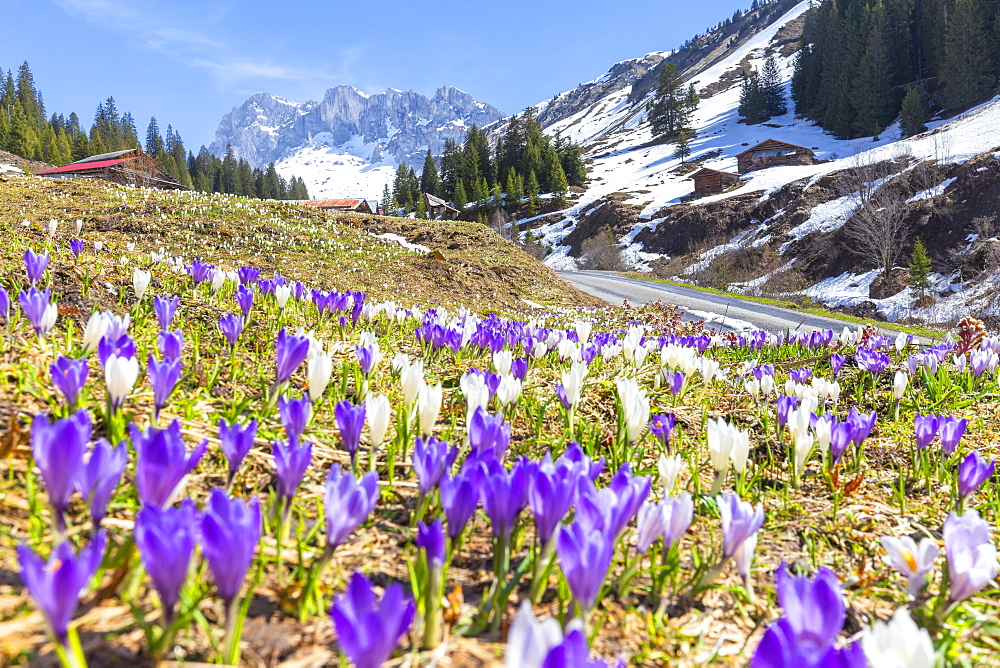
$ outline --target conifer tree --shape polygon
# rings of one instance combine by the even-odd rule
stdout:
[[[460,212],[463,212],[468,202],[468,198],[465,190],[464,183],[460,177],[456,182],[453,200],[456,208],[458,208]]]
[[[420,181],[420,187],[421,191],[439,197],[441,196],[441,184],[435,163],[428,147],[424,163]]]
[[[145,147],[145,152],[150,156],[158,157],[164,152],[165,148],[164,142],[159,130],[157,120],[154,115],[151,119],[146,132]]]
[[[774,54],[767,56],[760,80],[763,98],[763,105],[768,117],[784,115],[787,111],[787,105],[784,92],[784,87]]]
[[[754,69],[744,75],[740,93],[740,104],[737,112],[747,124],[756,124],[768,119],[765,97],[760,76]]]
[[[918,292],[920,297],[923,297],[929,284],[929,279],[931,271],[931,264],[924,244],[919,237],[915,241],[911,254],[909,266],[909,286]]]
[[[672,62],[666,62],[661,67],[654,96],[647,107],[647,117],[652,126],[653,134],[673,138],[682,129],[688,126],[691,117],[698,103],[698,97],[692,84],[686,89],[677,67]]]
[[[512,169],[508,171],[505,186],[506,201],[511,204],[517,202],[521,196],[520,187],[518,183],[518,175],[516,170]]]
[[[687,131],[683,129],[678,135],[675,150],[673,156],[681,161],[682,165],[691,154],[691,148]]]
[[[949,19],[945,39],[945,51],[941,74],[944,81],[944,100],[946,109],[958,111],[963,110],[985,99],[993,90],[996,78],[990,55],[990,46],[977,3],[972,0],[957,0],[954,10]]]
[[[925,98],[919,88],[915,86],[909,88],[902,102],[900,127],[903,137],[909,137],[926,131],[927,111]]]
[[[381,200],[379,205],[384,215],[389,216],[394,215],[392,195],[387,182],[384,186]]]
[[[524,188],[525,195],[528,199],[528,210],[529,216],[533,216],[538,211],[539,205],[539,193],[540,187],[534,171],[533,170],[528,173]]]
[[[428,217],[426,203],[426,199],[422,192],[416,201],[415,212],[415,217],[418,219],[427,219]]]

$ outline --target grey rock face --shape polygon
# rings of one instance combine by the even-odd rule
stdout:
[[[446,139],[461,141],[472,124],[484,126],[503,117],[503,113],[494,107],[475,101],[470,94],[450,86],[440,87],[431,99],[417,92],[391,89],[369,97],[352,86],[338,86],[328,90],[322,100],[298,104],[264,93],[258,93],[223,117],[216,132],[216,137],[209,149],[216,155],[223,155],[230,144],[237,155],[255,166],[262,167],[309,143],[318,142],[347,150],[373,163],[408,163],[419,168],[428,147],[434,155],[440,154]]]

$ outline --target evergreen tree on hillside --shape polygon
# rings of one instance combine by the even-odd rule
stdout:
[[[677,141],[673,157],[677,158],[683,164],[691,154],[691,148],[688,136],[688,132],[685,130],[681,130],[677,137]]]
[[[538,211],[539,205],[538,197],[539,195],[539,184],[534,171],[530,171],[525,181],[524,191],[525,195],[528,199],[528,212],[529,216],[533,216]]]
[[[468,199],[462,179],[460,177],[456,183],[453,197],[453,201],[456,208],[458,208],[460,212],[463,211],[468,203]]]
[[[979,8],[974,0],[957,0],[954,10],[949,20],[945,40],[944,59],[941,72],[944,83],[944,104],[947,109],[956,111],[965,109],[985,99],[992,93],[997,77],[990,54],[992,50],[983,23]]]
[[[760,75],[757,71],[753,70],[744,73],[740,93],[740,103],[737,112],[746,124],[755,124],[767,120],[771,116],[767,113],[765,97]]]
[[[46,115],[41,93],[37,90],[28,62],[24,61],[17,71],[15,94],[27,121],[34,129],[36,133],[40,133],[46,125]]]
[[[931,264],[925,246],[919,236],[914,243],[909,264],[909,286],[917,291],[920,297],[923,297],[928,286],[931,272]]]
[[[882,4],[875,6],[871,14],[867,41],[856,69],[851,90],[851,105],[855,112],[852,135],[865,136],[876,136],[893,121],[898,109],[898,102],[895,98],[893,87],[894,78],[887,39],[889,30],[887,16]]]
[[[652,127],[653,134],[672,138],[689,125],[691,117],[698,104],[698,97],[692,85],[686,88],[677,67],[670,61],[661,66],[654,95],[647,107],[647,117]]]
[[[429,148],[428,147],[421,175],[420,186],[421,191],[439,197],[442,195],[441,190],[441,185],[436,166]]]
[[[768,117],[784,115],[787,111],[787,104],[784,91],[784,87],[774,54],[767,57],[760,79],[760,83],[763,99],[763,105]]]
[[[392,195],[387,182],[384,186],[382,196],[378,207],[382,210],[383,214],[389,216],[394,215]]]
[[[154,115],[151,119],[147,129],[145,143],[145,152],[151,156],[158,157],[165,151],[165,145],[163,139],[160,133],[157,121]]]
[[[927,111],[925,98],[918,87],[914,86],[909,88],[902,102],[901,117],[901,132],[903,137],[909,137],[926,131]]]

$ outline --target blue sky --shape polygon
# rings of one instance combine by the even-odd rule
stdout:
[[[441,85],[454,85],[510,114],[600,75],[617,61],[672,48],[751,3],[734,0],[669,0],[657,2],[514,0],[505,2],[341,1],[97,0],[0,0],[5,26],[0,44],[0,68],[13,69],[27,59],[50,112],[77,112],[88,126],[99,101],[113,95],[120,110],[133,112],[141,137],[154,114],[163,128],[172,123],[191,150],[211,141],[220,117],[255,92],[266,91],[298,102],[321,98],[326,88],[345,83],[372,94],[392,87],[430,94]]]

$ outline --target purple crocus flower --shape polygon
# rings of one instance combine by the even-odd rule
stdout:
[[[89,371],[89,366],[86,358],[76,359],[71,359],[61,355],[50,367],[53,384],[62,392],[68,405],[72,408],[76,405],[79,394],[85,384]]]
[[[482,454],[492,453],[498,460],[502,459],[509,445],[511,434],[511,424],[505,421],[503,413],[491,415],[481,406],[476,408],[469,420],[468,431],[469,442],[472,449]]]
[[[290,501],[300,485],[311,460],[311,452],[312,444],[307,442],[300,444],[290,442],[274,441],[272,450],[277,476],[277,497],[283,503]]]
[[[787,396],[778,396],[777,407],[777,415],[779,427],[784,427],[787,423],[789,414],[797,407],[798,399],[795,395]]]
[[[358,360],[360,369],[363,375],[367,377],[370,373],[375,360],[373,348],[357,345],[359,346],[355,346],[355,353]]]
[[[558,460],[561,464],[573,466],[584,477],[592,481],[596,480],[605,467],[606,461],[603,457],[595,461],[590,457],[584,453],[578,442],[573,441],[568,443],[565,450]]]
[[[150,504],[144,505],[136,515],[134,537],[145,567],[160,597],[164,615],[163,626],[168,627],[173,621],[174,610],[182,587],[187,577],[189,564],[196,543],[197,523],[195,505],[187,498],[180,506],[163,508]]]
[[[555,384],[555,388],[556,394],[559,399],[561,404],[565,410],[570,410],[571,406],[569,399],[564,386],[563,387],[562,383],[557,381]]]
[[[934,414],[922,415],[918,413],[914,419],[914,430],[917,450],[924,450],[934,439],[937,434],[940,422],[940,418]]]
[[[475,511],[479,500],[477,481],[473,475],[460,473],[454,476],[445,475],[440,479],[439,486],[441,504],[447,521],[449,537],[454,541],[458,538]]]
[[[833,378],[837,378],[846,360],[844,356],[835,353],[830,356],[830,364]]]
[[[839,649],[834,646],[827,647],[821,655],[817,656],[813,648],[808,645],[801,646],[797,644],[797,639],[788,618],[782,618],[770,626],[763,637],[750,664],[750,668],[868,668],[868,663],[861,645],[858,641]]]
[[[550,649],[541,664],[539,668],[607,668],[608,664],[604,661],[596,658],[592,659],[589,654],[590,650],[583,629],[578,625],[571,625],[570,629],[563,638],[561,642]]]
[[[665,517],[662,511],[662,506],[660,502],[647,501],[640,507],[637,517],[637,551],[641,554],[646,554],[648,550],[655,540],[663,535],[665,531]]]
[[[243,331],[244,321],[242,317],[234,314],[224,314],[219,321],[219,328],[221,332],[230,345],[231,349],[235,348],[237,342]]]
[[[584,620],[595,604],[603,582],[608,572],[614,551],[614,543],[600,530],[589,530],[579,522],[574,522],[562,528],[557,538],[557,551],[561,568],[575,600],[579,606]]]
[[[859,412],[857,409],[852,407],[845,421],[852,428],[852,436],[851,440],[856,447],[860,448],[864,440],[868,438],[876,422],[877,416],[875,410],[867,414]]]
[[[174,316],[179,303],[179,296],[174,296],[172,299],[155,295],[153,302],[154,310],[161,332],[165,332],[169,330]]]
[[[357,668],[377,668],[390,658],[396,646],[411,626],[415,612],[414,602],[404,594],[402,586],[398,583],[392,583],[386,590],[380,603],[377,599],[371,583],[362,573],[354,572],[344,594],[336,597],[330,611],[340,648]]]
[[[324,500],[324,512],[326,517],[327,543],[326,551],[328,556],[352,534],[359,526],[365,522],[377,503],[379,497],[378,478],[376,471],[370,471],[358,481],[350,471],[341,472],[340,464],[336,463],[331,467],[326,482]]]
[[[723,559],[735,557],[744,543],[752,539],[755,541],[756,534],[763,524],[765,517],[762,504],[758,503],[756,507],[747,502],[742,500],[735,494],[731,492],[725,492],[717,499],[722,522],[723,542]]]
[[[995,468],[995,460],[991,459],[987,461],[977,450],[972,450],[960,465],[958,476],[958,492],[960,497],[964,499],[973,493],[979,486],[993,475]]]
[[[809,368],[801,368],[797,369],[790,369],[789,374],[792,381],[796,383],[803,384],[807,382],[813,373],[813,370]]]
[[[527,500],[533,515],[539,540],[544,545],[549,543],[554,537],[562,521],[567,515],[574,500],[577,481],[581,474],[576,467],[553,464],[550,454],[546,453],[545,459],[539,463],[532,462],[527,468],[528,478]]]
[[[649,430],[664,446],[668,455],[670,451],[670,437],[675,424],[675,416],[672,414],[663,414],[654,416],[648,424]]]
[[[115,356],[126,359],[136,357],[136,346],[134,340],[126,333],[118,337],[113,338],[107,335],[99,342],[98,349],[98,356],[102,366],[103,367],[107,365],[107,361],[111,356]]]
[[[253,284],[259,278],[261,271],[250,265],[247,265],[239,268],[237,272],[239,280],[242,286],[247,286]]]
[[[220,596],[227,605],[234,600],[240,591],[260,539],[261,529],[261,512],[258,498],[254,497],[249,504],[244,500],[230,497],[221,488],[213,488],[201,519],[201,542],[204,556],[209,565]]]
[[[950,415],[941,419],[939,426],[939,435],[941,440],[942,448],[946,455],[950,456],[954,453],[961,438],[966,430],[967,422],[966,418],[958,419]]]
[[[38,413],[33,420],[30,439],[32,455],[39,469],[55,515],[57,533],[62,534],[65,528],[65,514],[82,470],[84,452],[91,437],[92,425],[89,415],[84,409],[67,418],[51,421],[47,415]]]
[[[855,361],[858,365],[860,369],[867,371],[876,376],[880,374],[887,368],[891,361],[888,355],[874,350],[863,348],[858,350],[855,356]]]
[[[31,286],[27,291],[22,290],[19,294],[19,301],[23,312],[31,324],[37,336],[44,337],[54,326],[58,313],[56,306],[51,301],[51,295],[49,287],[42,292]]]
[[[170,505],[184,478],[196,468],[207,448],[207,440],[204,440],[188,453],[181,434],[180,421],[175,419],[165,430],[152,427],[142,430],[133,424],[129,425],[132,443],[137,455],[135,471],[135,482],[139,498],[144,505],[150,504],[162,507]]]
[[[55,546],[47,562],[37,555],[29,546],[22,544],[17,547],[21,579],[60,645],[67,646],[68,627],[82,594],[98,569],[103,558],[106,541],[105,532],[98,531],[89,545],[76,554],[68,541]]]
[[[235,423],[229,424],[223,417],[218,424],[219,436],[221,448],[228,462],[228,473],[227,486],[231,485],[234,478],[243,460],[253,446],[257,431],[257,420],[252,420],[245,426]]]
[[[166,404],[170,396],[173,392],[179,380],[181,369],[180,359],[159,361],[150,353],[147,363],[147,372],[154,395],[154,419],[158,419],[159,413]]]
[[[576,504],[577,518],[588,529],[602,530],[616,541],[629,523],[637,514],[642,504],[648,496],[652,483],[648,476],[632,476],[629,464],[623,464],[613,478],[607,487],[598,491],[590,479],[581,478],[578,483]]]
[[[843,627],[846,614],[840,583],[833,571],[825,567],[820,569],[814,578],[792,576],[783,562],[778,571],[776,580],[778,601],[781,606],[796,646],[800,652],[819,658],[834,644]]]
[[[527,486],[525,468],[518,463],[509,471],[505,470],[497,459],[481,462],[479,470],[481,477],[480,499],[490,521],[494,537],[507,540],[516,523],[521,510],[526,502]]]
[[[214,268],[210,265],[203,263],[199,260],[195,259],[187,268],[188,272],[192,277],[196,289],[200,283],[210,279],[212,272]]]
[[[670,390],[672,395],[677,396],[681,391],[683,387],[685,379],[685,374],[681,371],[677,371],[670,373],[664,373],[664,380],[666,385]]]
[[[184,342],[183,333],[180,329],[171,331],[165,331],[160,333],[157,338],[157,347],[163,357],[168,360],[175,360],[180,359],[182,355]]]
[[[92,523],[96,529],[106,514],[107,506],[115,491],[127,464],[128,456],[127,447],[124,442],[113,448],[106,439],[101,438],[95,443],[87,461],[81,470],[76,483],[76,488],[88,502]]]
[[[244,320],[248,319],[254,300],[254,293],[252,288],[241,286],[234,291],[234,297],[241,311]]]
[[[694,509],[693,500],[689,492],[685,491],[680,496],[667,498],[662,501],[662,507],[661,511],[664,517],[664,547],[668,549],[679,542],[683,536],[689,529],[692,522]]]
[[[276,342],[276,383],[281,384],[287,382],[295,371],[307,357],[309,351],[310,343],[307,337],[289,334],[283,327],[278,336]]]
[[[303,396],[297,399],[281,396],[278,401],[278,410],[284,428],[291,443],[297,443],[302,435],[311,417],[312,405],[307,396]]]
[[[442,522],[440,518],[429,524],[418,522],[416,544],[418,548],[423,549],[429,566],[440,570],[444,563],[445,557],[445,536]]]
[[[431,492],[455,461],[457,454],[457,448],[444,441],[433,436],[416,438],[412,459],[413,467],[418,479],[420,494],[424,497]]]
[[[30,285],[34,286],[42,279],[49,262],[49,255],[47,251],[37,254],[31,249],[27,249],[23,257],[26,271]]]
[[[357,452],[360,444],[361,434],[365,423],[366,407],[364,403],[356,406],[347,400],[342,400],[335,405],[335,420],[341,436],[341,442],[345,450],[351,455],[352,468],[355,464]]]
[[[9,322],[10,314],[10,297],[6,290],[0,285],[0,314],[3,318],[5,323]]]
[[[527,358],[516,358],[512,361],[511,370],[511,374],[518,380],[524,381],[528,371],[528,362]]]
[[[850,424],[846,422],[840,422],[834,424],[831,428],[831,441],[830,446],[833,464],[836,464],[850,445],[854,432]]]
[[[85,242],[81,239],[74,239],[69,242],[69,246],[72,253],[77,261],[80,255],[84,248]]]
[[[949,603],[953,604],[965,600],[979,591],[995,578],[1000,568],[997,558],[997,551],[991,540],[989,524],[974,510],[968,510],[960,515],[952,511],[946,519],[943,530],[950,584]]]

